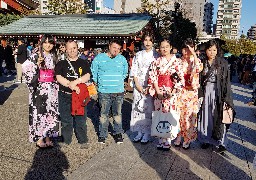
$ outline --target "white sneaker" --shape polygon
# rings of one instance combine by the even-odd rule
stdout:
[[[145,133],[141,141],[141,143],[146,144],[148,143],[150,139],[150,135]]]
[[[140,132],[139,131],[137,135],[133,140],[133,142],[137,142],[141,141],[141,140],[143,136],[144,135]]]

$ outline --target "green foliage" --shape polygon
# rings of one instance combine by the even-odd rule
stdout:
[[[173,42],[173,46],[178,47],[176,48],[181,49],[182,43],[188,38],[192,38],[190,39],[196,40],[197,36],[197,32],[196,25],[194,22],[192,22],[188,19],[183,18],[182,13],[178,13],[178,15],[175,20],[175,23],[172,24],[170,28],[172,33],[171,36],[171,41]]]
[[[152,2],[151,4],[149,0],[142,0],[143,7],[139,9],[137,9],[138,12],[143,13],[147,13],[152,16],[153,22],[154,31],[156,36],[156,38],[159,42],[159,39],[163,37],[168,38],[172,41],[173,45],[179,49],[183,41],[187,38],[191,38],[195,40],[197,36],[197,33],[196,24],[191,22],[189,19],[185,19],[182,14],[182,10],[180,8],[179,4],[176,4],[175,9],[175,11],[168,11],[165,9],[170,9],[171,0],[162,1],[158,1],[153,4]]]
[[[0,26],[4,26],[13,22],[20,19],[21,18],[23,18],[21,16],[13,14],[0,14]]]
[[[170,33],[169,28],[172,22],[171,23],[171,18],[167,11],[166,12],[166,7],[170,4],[170,0],[155,2],[157,3],[152,3],[148,0],[142,0],[142,2],[143,6],[141,8],[137,9],[137,12],[142,13],[146,13],[152,16],[152,22],[157,41],[158,40],[162,37],[169,37],[170,35]]]
[[[225,44],[221,46],[225,51],[229,52],[234,55],[237,56],[239,56],[241,54],[246,54],[255,55],[256,53],[256,43],[251,40],[246,38],[245,36],[241,36],[241,38],[239,39],[227,39],[226,37],[222,36],[221,39],[225,41]]]
[[[49,12],[48,14],[56,15],[73,14],[85,14],[87,9],[88,9],[88,6],[80,0],[61,0],[63,1],[55,0],[49,0],[47,4],[47,5]]]

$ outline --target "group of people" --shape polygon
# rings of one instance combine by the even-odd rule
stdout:
[[[92,68],[88,61],[79,58],[78,45],[76,41],[70,40],[65,44],[65,59],[58,59],[55,38],[51,35],[43,35],[40,40],[39,46],[22,65],[22,69],[24,78],[29,90],[29,142],[35,142],[39,148],[46,148],[54,146],[53,139],[61,135],[63,139],[61,146],[66,146],[70,144],[72,140],[73,128],[79,144],[83,149],[89,147],[88,141],[86,124],[87,112],[86,106],[78,105],[78,111],[73,109],[73,104],[81,100],[87,90],[84,84],[89,83],[92,73],[94,82],[98,84],[98,89],[99,103],[101,104],[100,137],[102,144],[107,136],[108,124],[108,115],[107,111],[112,107],[112,111],[115,122],[114,130],[117,143],[122,143],[122,124],[121,109],[124,93],[124,79],[127,75],[128,67],[127,63],[124,57],[119,54],[122,45],[117,41],[112,41],[109,46],[109,52],[99,54],[93,61]],[[113,69],[114,65],[117,68]]]
[[[180,58],[172,53],[172,43],[167,39],[163,39],[160,43],[159,54],[153,49],[154,37],[149,34],[144,34],[142,39],[145,49],[137,53],[133,61],[130,76],[133,80],[134,88],[132,109],[131,116],[131,131],[138,133],[133,140],[135,142],[140,142],[144,144],[149,142],[150,138],[152,119],[152,111],[161,111],[165,113],[174,110],[180,114],[179,122],[180,124],[180,130],[174,142],[174,146],[181,146],[185,149],[189,149],[191,142],[197,139],[202,143],[202,148],[207,148],[211,145],[217,146],[219,152],[225,151],[226,140],[226,133],[229,125],[222,122],[223,103],[226,103],[228,107],[234,110],[231,94],[230,73],[227,61],[218,56],[219,50],[217,41],[211,40],[206,43],[205,49],[206,59],[199,59],[194,49],[195,43],[190,38],[184,41],[181,49],[182,55]],[[169,150],[171,146],[171,138],[159,138],[159,142],[157,145],[157,149]]]
[[[179,113],[180,130],[174,142],[174,146],[181,146],[185,149],[189,149],[191,143],[197,138],[202,144],[202,148],[207,148],[210,144],[218,146],[218,151],[225,152],[227,125],[221,122],[224,102],[234,110],[231,94],[230,75],[227,62],[218,56],[218,45],[214,40],[210,40],[205,46],[206,59],[199,59],[194,49],[196,44],[190,38],[183,42],[181,59],[172,53],[172,43],[167,39],[161,40],[159,52],[154,51],[154,38],[152,34],[146,32],[142,38],[144,49],[135,54],[130,71],[129,78],[133,80],[133,100],[130,125],[132,132],[138,132],[132,141],[146,144],[151,140],[152,111],[161,111],[165,113],[174,110]],[[58,58],[55,39],[50,35],[43,35],[40,41],[39,46],[22,65],[23,74],[29,90],[29,142],[35,142],[38,147],[45,148],[54,146],[53,139],[61,135],[63,139],[63,146],[69,145],[72,140],[73,128],[81,148],[89,148],[86,125],[87,111],[86,106],[81,106],[79,113],[73,112],[73,105],[75,96],[85,93],[84,85],[92,81],[97,87],[100,110],[98,142],[104,144],[108,136],[109,116],[110,110],[113,118],[113,136],[117,144],[123,143],[122,112],[121,113],[124,96],[124,82],[128,75],[128,65],[127,60],[121,53],[122,44],[115,40],[111,41],[107,52],[100,53],[90,62],[79,57],[77,41],[70,40],[62,45],[65,50],[65,55],[63,59]],[[158,149],[169,150],[171,146],[171,138],[159,138]]]

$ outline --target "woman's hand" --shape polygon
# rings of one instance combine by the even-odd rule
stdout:
[[[163,100],[167,99],[171,97],[168,92],[168,91],[164,92],[157,92],[157,97],[159,100]]]
[[[166,93],[168,97],[169,98],[175,94],[176,93],[176,89],[171,89],[170,91],[166,91]]]
[[[196,55],[194,48],[188,45],[187,46],[189,50],[193,56],[197,56]]]
[[[45,60],[44,59],[41,55],[41,53],[39,53],[38,56],[39,56],[37,62],[38,67],[40,68],[41,67],[41,63]]]
[[[136,84],[136,89],[139,91],[137,92],[143,93],[143,87],[139,85]]]

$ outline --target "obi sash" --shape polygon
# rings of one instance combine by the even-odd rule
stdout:
[[[54,80],[54,70],[50,69],[40,69],[39,72],[39,76],[38,81],[41,82],[53,82]]]
[[[159,87],[163,87],[163,86],[172,88],[173,86],[173,84],[172,79],[170,75],[158,75],[158,85]]]

